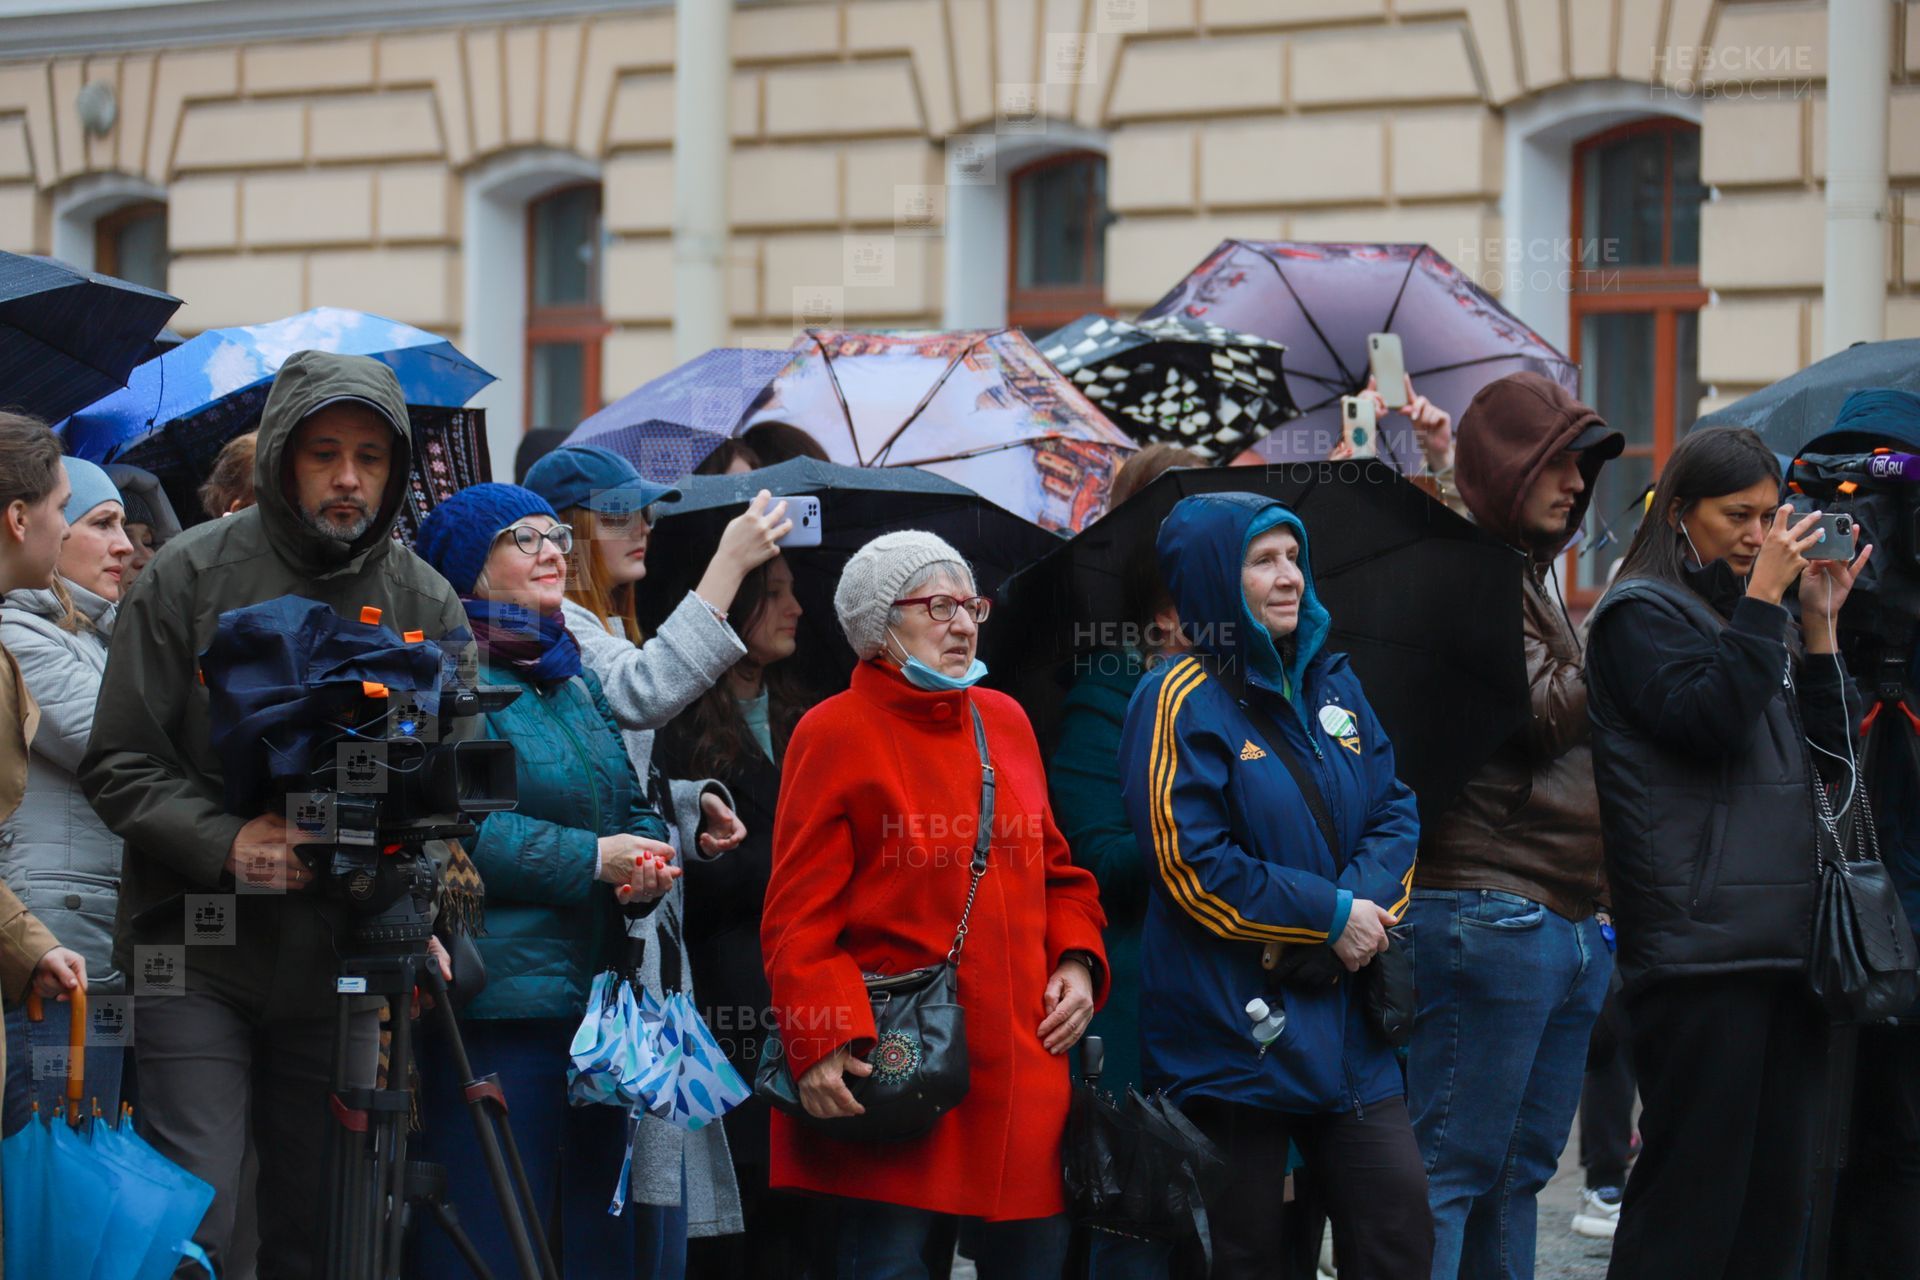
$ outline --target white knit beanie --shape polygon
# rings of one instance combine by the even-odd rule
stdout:
[[[932,565],[948,561],[964,568],[970,582],[973,571],[959,552],[939,536],[923,531],[908,530],[886,533],[868,542],[850,558],[840,578],[834,596],[835,613],[856,655],[864,661],[878,654],[884,645],[891,604],[919,572]]]

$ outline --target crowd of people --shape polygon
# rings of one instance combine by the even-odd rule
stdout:
[[[0,413],[0,992],[7,997],[4,1128],[15,1131],[50,1092],[19,1002],[30,988],[55,1006],[77,989],[131,998],[132,1047],[88,1050],[88,1087],[134,1100],[142,1133],[216,1192],[195,1237],[225,1276],[310,1277],[321,1270],[328,1098],[336,1068],[370,1087],[383,1069],[381,1012],[355,1005],[336,1046],[341,903],[321,894],[285,813],[230,804],[199,664],[225,612],[293,594],[427,641],[476,642],[480,683],[517,690],[476,732],[513,746],[517,803],[435,850],[445,886],[432,960],[453,986],[468,1054],[500,1083],[545,1236],[565,1277],[944,1277],[957,1247],[984,1279],[1106,1277],[1198,1275],[1195,1245],[1101,1233],[1077,1253],[1061,1173],[1076,1047],[1091,1029],[1107,1045],[1106,1085],[1162,1092],[1216,1147],[1226,1167],[1207,1201],[1212,1276],[1314,1276],[1328,1222],[1340,1280],[1531,1277],[1539,1197],[1583,1109],[1584,1231],[1613,1237],[1614,1277],[1783,1280],[1803,1274],[1826,1073],[1826,1021],[1806,981],[1820,789],[1857,801],[1850,682],[1834,624],[1872,553],[1814,559],[1815,520],[1781,505],[1779,460],[1750,431],[1694,431],[1667,462],[1611,589],[1577,626],[1556,575],[1622,435],[1550,378],[1518,373],[1483,388],[1459,423],[1418,395],[1408,405],[1436,496],[1514,550],[1529,703],[1524,726],[1425,822],[1357,672],[1334,648],[1304,522],[1253,491],[1186,497],[1122,567],[1134,644],[1078,676],[1045,746],[1019,701],[986,686],[978,642],[994,611],[960,550],[912,528],[877,536],[845,563],[831,605],[856,665],[840,691],[807,684],[785,504],[762,491],[650,635],[635,620],[656,505],[677,495],[604,449],[559,446],[510,483],[477,483],[432,508],[410,547],[393,537],[411,463],[408,413],[393,373],[372,360],[303,351],[282,365],[256,431],[228,445],[199,495],[208,519],[184,532],[153,477],[66,457],[43,423]],[[778,1044],[799,1101],[781,1109],[755,1096],[701,1129],[568,1100],[568,1051],[597,975],[613,966],[654,995],[683,989],[747,1082]],[[868,982],[948,961],[964,1015],[968,1091],[920,1136],[885,1144],[844,1136],[878,1082],[908,1082],[940,1047],[882,1030]],[[509,1266],[510,1242],[447,1047],[422,1033],[418,1137],[482,1255]],[[1848,1232],[1854,1276],[1910,1274],[1916,1215],[1897,1228]],[[1191,454],[1144,449],[1116,480],[1116,505]],[[805,445],[772,438],[731,443],[706,470],[744,470]],[[451,1241],[424,1227],[410,1274],[465,1274]],[[200,945],[188,916],[209,895],[231,895],[231,932]],[[1381,1011],[1393,982],[1412,984],[1412,1028]],[[1888,1186],[1919,1187],[1912,1149],[1889,1158]],[[153,991],[151,957],[178,954],[177,982]]]

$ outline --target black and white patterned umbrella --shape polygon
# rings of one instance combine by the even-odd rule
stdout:
[[[1172,442],[1214,461],[1227,461],[1265,436],[1276,425],[1298,414],[1281,369],[1285,346],[1258,336],[1176,316],[1131,322],[1090,313],[1037,343],[1044,357],[1069,378],[1117,424],[1143,444]]]

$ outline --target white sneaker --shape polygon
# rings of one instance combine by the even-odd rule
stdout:
[[[1588,1238],[1611,1239],[1615,1235],[1620,1215],[1623,1191],[1620,1187],[1586,1188],[1582,1193],[1580,1206],[1573,1215],[1571,1226],[1574,1233]]]

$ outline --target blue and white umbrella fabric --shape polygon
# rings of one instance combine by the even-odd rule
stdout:
[[[98,462],[115,461],[155,432],[215,411],[234,418],[238,400],[256,416],[280,364],[298,351],[313,350],[372,357],[394,369],[407,404],[458,408],[495,379],[442,336],[369,313],[323,306],[271,323],[209,330],[131,371],[126,387],[74,413],[58,428],[70,454]]]

